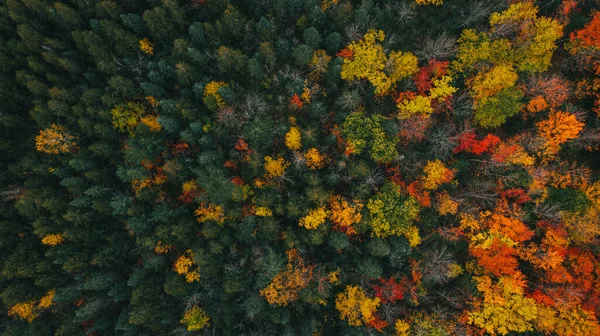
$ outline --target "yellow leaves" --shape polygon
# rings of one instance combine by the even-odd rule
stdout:
[[[492,96],[504,89],[512,87],[517,84],[518,76],[514,69],[511,65],[504,64],[500,64],[487,71],[482,71],[469,81],[472,95],[475,100],[475,105],[484,105],[487,101],[488,97]]]
[[[49,234],[45,236],[41,239],[42,244],[50,246],[55,246],[64,242],[64,237],[59,233],[57,234]]]
[[[317,228],[326,221],[327,216],[327,212],[324,206],[310,211],[308,215],[300,219],[299,225],[309,230],[313,230]]]
[[[112,117],[112,121],[114,128],[121,132],[128,132],[131,137],[135,136],[134,135],[134,129],[141,117],[144,112],[144,108],[141,104],[134,102],[128,102],[125,104],[119,105],[114,107],[111,111]]]
[[[443,102],[448,97],[455,93],[458,89],[454,87],[450,84],[453,79],[449,76],[443,76],[441,77],[432,79],[432,85],[428,96],[411,94],[397,100],[398,116],[399,119],[406,119],[418,114],[421,114],[427,117],[434,112],[432,105],[433,100],[435,99],[439,102]]]
[[[33,300],[26,302],[18,303],[9,308],[8,312],[8,316],[13,316],[21,319],[26,321],[30,323],[38,317],[43,310],[50,308],[53,304],[55,293],[55,289],[51,289],[37,302]]]
[[[454,172],[446,167],[440,160],[435,160],[433,161],[428,161],[423,169],[425,174],[422,178],[422,184],[425,189],[430,190],[437,189],[441,184],[449,182],[454,178]]]
[[[154,251],[155,253],[160,255],[164,255],[171,251],[173,248],[173,246],[168,244],[163,243],[162,241],[158,241],[155,247],[154,246]]]
[[[312,278],[312,273],[315,266],[305,266],[302,259],[296,255],[296,250],[288,250],[288,263],[285,270],[277,275],[275,277],[268,286],[260,291],[260,295],[264,297],[269,304],[275,304],[281,306],[286,306],[291,302],[297,300],[301,291],[306,287]]]
[[[188,331],[197,331],[205,328],[210,326],[210,318],[208,317],[203,309],[197,306],[193,306],[193,307],[189,309],[185,312],[183,317],[180,321],[180,323],[186,325]]]
[[[271,178],[275,178],[280,177],[284,175],[285,171],[289,166],[289,163],[285,161],[285,159],[280,157],[274,160],[271,156],[264,156],[264,167],[267,172],[267,177]]]
[[[584,128],[584,123],[578,121],[575,115],[566,112],[556,111],[552,111],[549,116],[549,119],[541,121],[536,124],[539,136],[545,141],[544,146],[545,154],[550,156],[556,154],[560,149],[561,145],[569,140],[577,138],[580,132]]]
[[[328,279],[331,284],[336,285],[340,283],[340,279],[339,279],[341,271],[339,267],[337,270],[329,273],[328,275]]]
[[[396,334],[394,335],[399,336],[410,336],[410,324],[403,320],[399,319],[394,323],[394,327]]]
[[[414,115],[418,114],[422,114],[428,116],[433,113],[433,109],[431,105],[432,98],[429,96],[424,96],[418,95],[411,99],[405,99],[401,101],[397,104],[397,108],[399,109],[398,114],[398,119],[406,119]]]
[[[192,259],[193,255],[192,251],[189,249],[182,254],[177,258],[173,266],[173,269],[179,274],[187,274],[191,267],[193,262]]]
[[[367,324],[375,318],[374,315],[380,303],[380,299],[376,298],[372,299],[367,296],[363,288],[350,285],[346,287],[344,292],[338,294],[336,298],[336,308],[340,313],[341,319],[347,321],[350,326],[360,326],[364,324]]]
[[[392,52],[389,59],[386,55],[381,44],[377,43],[384,40],[385,36],[384,31],[371,29],[364,36],[362,40],[353,42],[345,49],[352,57],[345,57],[341,72],[341,77],[346,80],[354,80],[367,79],[375,88],[375,93],[379,95],[386,95],[395,83],[400,79],[414,74],[418,69],[416,65],[416,58],[412,53]]]
[[[491,14],[489,20],[491,26],[493,26],[519,21],[530,19],[531,20],[536,18],[538,10],[536,6],[531,2],[525,1],[511,4],[508,9],[500,13],[496,12]]]
[[[29,301],[31,302],[18,303],[11,307],[8,311],[8,316],[14,316],[26,321],[30,323],[39,316],[38,312],[34,310],[35,306],[35,301]]]
[[[560,336],[587,335],[596,335],[600,334],[600,327],[596,318],[593,312],[584,309],[580,306],[572,307],[560,307],[557,309],[544,305],[538,305],[539,313],[536,322],[536,328],[540,331],[546,334],[550,334],[554,333]]]
[[[208,221],[213,221],[220,225],[224,224],[225,217],[224,210],[222,206],[209,203],[202,202],[196,210],[194,215],[198,216],[197,220],[201,223]]]
[[[203,100],[205,104],[210,105],[211,101],[215,103],[217,107],[224,107],[226,104],[222,97],[218,92],[220,88],[229,86],[225,82],[221,81],[211,81],[205,85],[203,95],[204,96]]]
[[[434,5],[438,6],[443,4],[443,0],[415,0],[415,3],[418,5]]]
[[[176,260],[173,266],[173,269],[177,274],[185,275],[187,283],[188,282],[200,281],[200,274],[198,268],[192,270],[193,262],[194,255],[191,249],[188,249],[181,254]]]
[[[48,128],[40,131],[39,135],[35,139],[37,151],[49,154],[58,154],[76,151],[78,147],[75,141],[75,137],[69,134],[64,126],[55,124],[53,124]]]
[[[148,38],[146,38],[146,37],[139,41],[139,46],[140,50],[147,54],[152,55],[154,54],[154,47],[153,49],[154,44],[150,42]]]
[[[146,96],[145,98],[148,103],[154,108],[160,105],[160,103],[152,96]]]
[[[39,300],[38,307],[44,309],[50,308],[53,304],[53,302],[55,295],[56,292],[55,289],[53,289],[49,291]]]
[[[320,154],[320,153],[317,148],[310,148],[305,154],[304,152],[304,157],[307,167],[312,170],[316,170],[322,168],[325,164],[325,155]]]
[[[418,58],[410,52],[394,51],[389,53],[389,58],[386,65],[386,71],[389,75],[389,79],[392,83],[396,82],[401,79],[411,76],[418,72]]]
[[[468,313],[468,323],[473,324],[483,329],[491,335],[505,335],[511,332],[524,332],[533,330],[533,324],[536,320],[538,316],[538,307],[533,299],[524,297],[519,291],[519,286],[515,286],[507,279],[501,279],[498,284],[494,284],[488,276],[472,278],[476,281],[478,290],[483,293],[484,298],[482,303],[475,310]],[[503,281],[507,281],[508,285],[502,285]]]
[[[286,134],[285,137],[285,143],[287,147],[291,150],[297,150],[301,149],[302,146],[301,141],[301,135],[300,131],[298,127],[293,126],[290,129]]]
[[[459,90],[453,86],[449,83],[453,80],[450,76],[442,76],[441,78],[432,80],[433,87],[430,91],[430,97],[433,99],[438,99],[438,101],[443,101],[447,97],[453,94]]]
[[[271,217],[272,215],[272,210],[266,207],[256,207],[255,210],[255,215],[261,217]]]
[[[161,124],[158,122],[158,118],[157,117],[152,115],[148,115],[141,118],[141,123],[147,126],[151,132],[159,132],[162,128]]]

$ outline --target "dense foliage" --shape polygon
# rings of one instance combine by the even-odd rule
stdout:
[[[7,335],[492,335],[600,335],[600,11],[599,0],[127,0],[5,0],[0,3],[0,186],[0,335]]]

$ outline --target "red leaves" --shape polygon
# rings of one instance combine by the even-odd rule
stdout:
[[[425,92],[431,89],[432,85],[432,78],[438,78],[443,76],[447,73],[447,69],[449,65],[449,61],[439,61],[432,59],[427,65],[421,68],[414,78],[415,84],[420,95],[425,95]]]
[[[491,151],[493,148],[501,142],[500,138],[492,134],[488,134],[488,135],[478,142],[476,134],[472,131],[467,131],[458,136],[458,146],[454,149],[454,153],[458,153],[462,151],[478,155]]]
[[[394,302],[403,299],[407,289],[407,283],[406,278],[404,278],[398,282],[394,276],[386,280],[385,278],[378,279],[382,286],[376,285],[372,286],[376,293],[375,295],[380,299],[382,303]]]
[[[349,59],[352,60],[354,55],[353,51],[350,50],[346,48],[336,54],[336,56]]]
[[[298,95],[299,94],[294,94],[290,102],[290,104],[292,107],[301,108],[303,108],[302,107],[304,103],[303,103]]]

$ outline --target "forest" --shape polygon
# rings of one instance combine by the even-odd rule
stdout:
[[[286,336],[600,335],[600,0],[0,0],[0,336],[147,335]]]

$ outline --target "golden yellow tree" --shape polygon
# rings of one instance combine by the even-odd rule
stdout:
[[[341,319],[347,321],[350,326],[360,326],[369,323],[376,318],[374,315],[380,303],[380,298],[371,298],[367,296],[364,289],[358,286],[348,285],[350,286],[346,286],[345,291],[337,295],[335,305],[340,314]]]

